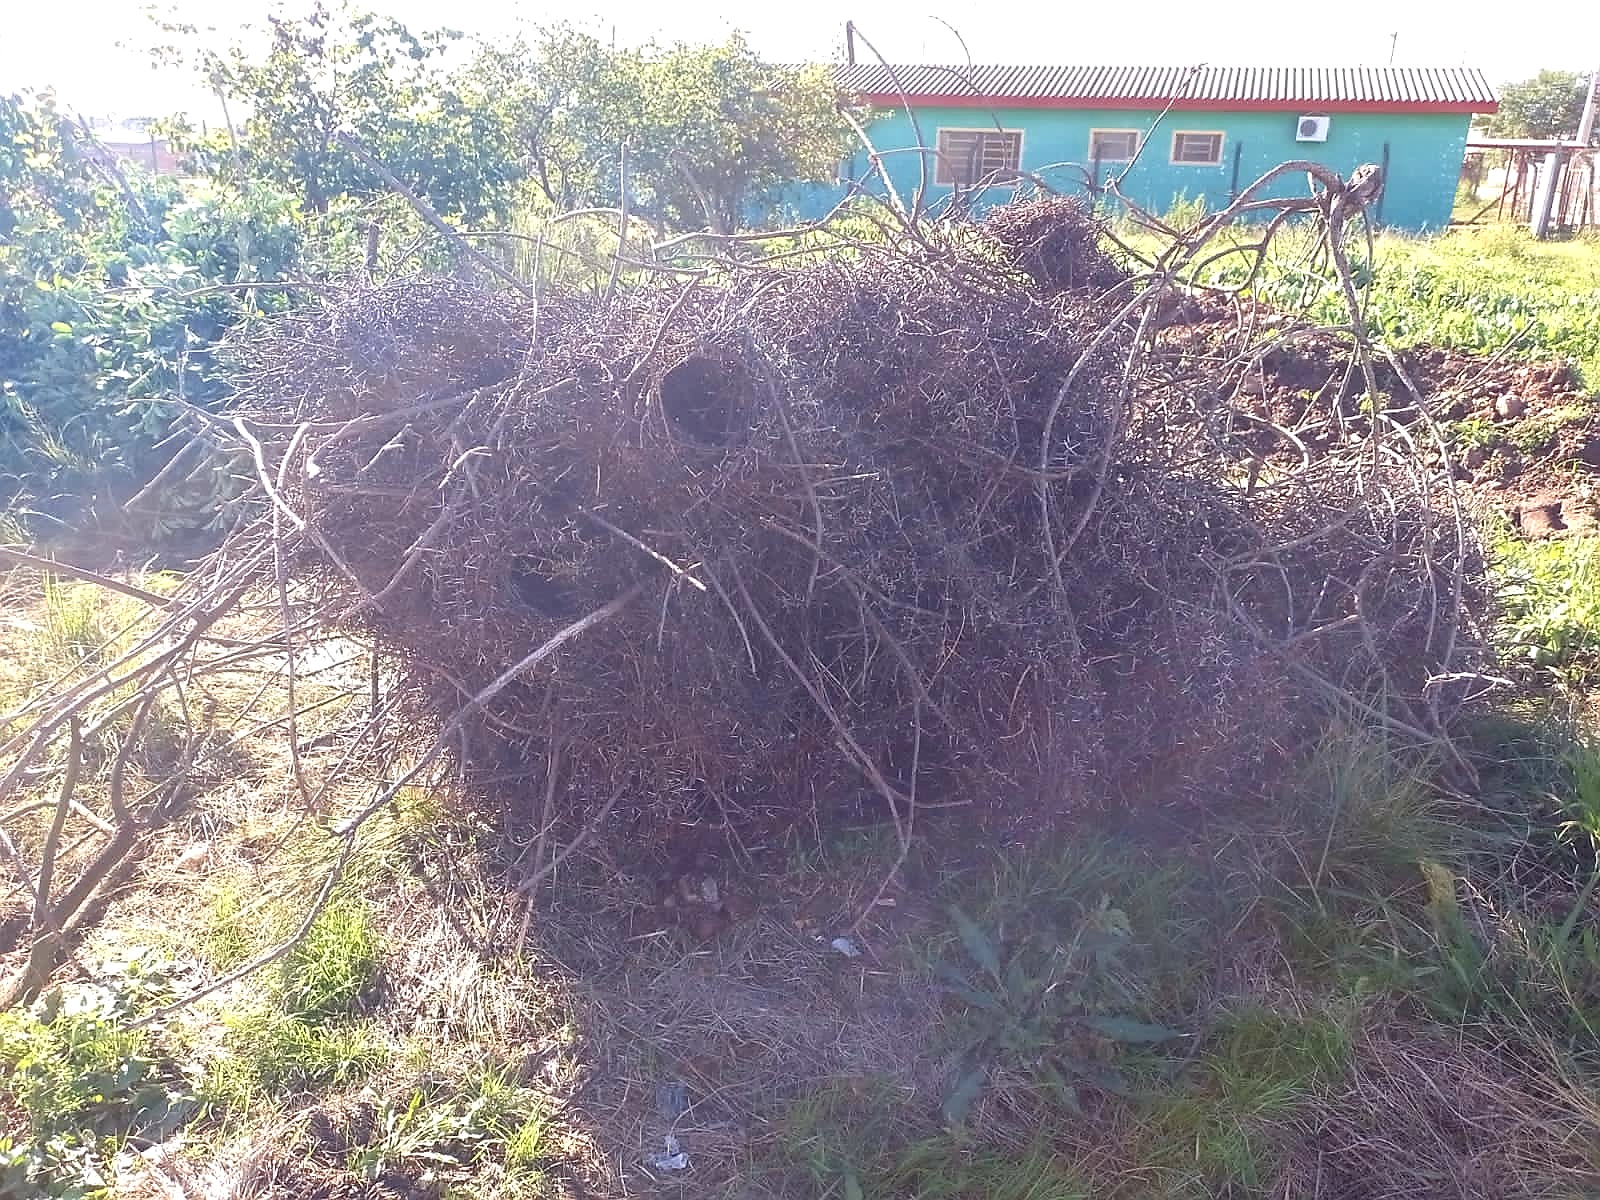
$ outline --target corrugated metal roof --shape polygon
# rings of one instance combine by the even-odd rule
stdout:
[[[1017,66],[881,65],[838,66],[840,85],[854,94],[887,100],[901,96],[965,99],[970,103],[1011,100],[1087,107],[1097,103],[1149,102],[1157,108],[1176,98],[1187,105],[1240,103],[1254,106],[1281,105],[1287,108],[1348,104],[1404,108],[1450,106],[1489,112],[1498,104],[1495,93],[1480,69],[1438,67],[1372,68]]]

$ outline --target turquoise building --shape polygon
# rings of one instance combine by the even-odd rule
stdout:
[[[867,133],[896,192],[908,206],[921,186],[925,208],[940,208],[956,197],[978,209],[1007,200],[1030,177],[1059,192],[1103,199],[1107,180],[1118,179],[1122,194],[1158,215],[1182,200],[1203,200],[1209,212],[1224,208],[1250,183],[1283,161],[1309,158],[1346,176],[1360,164],[1384,167],[1386,186],[1372,210],[1380,225],[1415,231],[1438,229],[1449,221],[1471,118],[1497,109],[1496,95],[1480,71],[1461,68],[1335,68],[963,67],[860,64],[838,68],[841,87],[874,107]],[[884,193],[864,147],[841,167],[838,186],[797,188],[783,199],[792,216],[818,217],[856,186]],[[1305,194],[1303,175],[1280,180],[1277,194]]]

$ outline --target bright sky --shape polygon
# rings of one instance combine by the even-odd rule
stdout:
[[[682,8],[657,0],[616,0],[599,16],[594,0],[449,0],[364,0],[363,6],[397,17],[415,29],[446,25],[471,35],[500,36],[522,24],[571,19],[623,44],[650,40],[716,40],[733,28],[743,29],[761,54],[782,61],[837,59],[847,17],[890,61],[963,62],[967,58],[945,21],[961,32],[974,62],[1257,65],[1386,65],[1395,33],[1394,65],[1481,66],[1496,85],[1548,68],[1587,70],[1600,61],[1600,4],[1593,0],[1555,0],[1519,8],[1496,5],[1491,16],[1476,20],[1462,0],[1164,0],[1046,3],[934,8],[940,0],[878,0],[873,5],[831,0],[776,5],[769,0]],[[160,39],[138,0],[76,0],[62,6],[40,0],[2,0],[0,16],[0,93],[52,85],[67,108],[89,115],[142,116],[187,109],[199,120],[216,116],[185,74],[152,70],[145,50]],[[216,30],[211,36],[222,42],[272,9],[267,0],[176,0],[178,17]]]

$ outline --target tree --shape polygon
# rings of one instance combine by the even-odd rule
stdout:
[[[1591,77],[1568,71],[1543,70],[1530,79],[1504,85],[1501,90],[1499,111],[1482,122],[1481,128],[1487,136],[1509,138],[1556,138],[1573,136],[1579,124]]]
[[[731,231],[759,214],[776,190],[789,183],[830,178],[849,148],[850,130],[840,111],[845,102],[827,68],[783,68],[764,63],[737,33],[720,45],[611,50],[585,32],[559,25],[505,47],[482,47],[466,75],[464,90],[487,96],[511,131],[524,173],[553,207],[564,209],[589,204],[618,205],[622,148],[629,148],[630,205],[664,224]]]
[[[521,36],[506,44],[483,43],[457,83],[461,92],[494,111],[506,133],[521,172],[552,207],[562,211],[615,198],[604,179],[608,166],[614,175],[617,152],[630,105],[616,56],[591,35],[565,25],[541,30],[532,42]]]
[[[640,174],[666,216],[683,224],[697,224],[700,213],[711,229],[724,233],[738,227],[771,193],[791,182],[820,181],[831,176],[849,149],[850,130],[838,113],[842,98],[827,67],[779,68],[764,64],[737,33],[721,46],[696,47],[681,44],[642,60],[639,93],[642,103],[636,156]]]
[[[295,190],[309,212],[326,213],[339,197],[365,198],[385,193],[385,184],[337,140],[340,132],[351,134],[442,214],[471,221],[508,210],[520,178],[518,159],[500,113],[477,95],[461,92],[439,68],[439,56],[459,35],[443,30],[415,34],[397,21],[330,7],[319,0],[305,18],[269,17],[272,39],[265,55],[257,60],[237,45],[225,54],[202,52],[198,61],[210,87],[234,111],[247,113],[242,127],[204,139],[188,138],[202,165],[217,173],[264,180]]]

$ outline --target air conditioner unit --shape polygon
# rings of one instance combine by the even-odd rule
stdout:
[[[1325,115],[1304,115],[1297,118],[1296,140],[1300,142],[1326,142],[1329,134],[1331,118]]]

